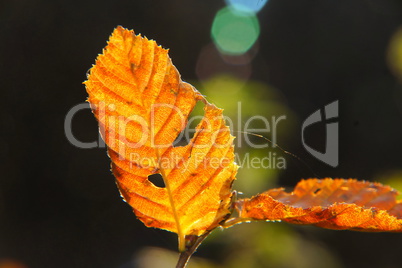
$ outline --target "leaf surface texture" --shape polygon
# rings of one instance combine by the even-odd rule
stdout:
[[[118,26],[114,31],[105,49],[89,72],[88,79],[85,83],[92,109],[99,123],[101,133],[108,147],[108,153],[112,161],[112,170],[122,195],[132,208],[137,216],[146,226],[159,228],[178,233],[182,248],[184,236],[191,235],[199,236],[215,227],[228,216],[231,203],[231,185],[235,177],[237,166],[234,162],[233,139],[222,115],[222,110],[211,104],[191,85],[182,81],[178,72],[168,55],[168,51],[159,46],[155,42]],[[196,132],[187,145],[174,147],[173,143],[186,126],[188,117],[198,100],[204,103],[204,117],[196,128]],[[153,174],[161,174],[166,187],[157,187],[147,177]]]
[[[298,183],[293,192],[289,193],[282,188],[278,189],[272,189],[248,199],[238,200],[236,206],[239,212],[239,217],[242,221],[251,220],[283,221],[295,224],[311,224],[320,227],[332,229],[379,232],[384,231],[402,232],[402,202],[396,200],[398,192],[389,187],[381,184],[351,179],[313,179],[303,180]]]

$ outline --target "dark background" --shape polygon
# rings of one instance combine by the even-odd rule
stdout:
[[[87,94],[82,83],[86,78],[86,73],[105,44],[114,27],[121,25],[143,34],[170,49],[170,55],[184,80],[197,80],[195,66],[201,48],[211,41],[210,32],[212,21],[217,11],[226,4],[222,1],[197,1],[193,0],[157,1],[118,0],[114,1],[75,1],[16,0],[0,1],[0,259],[13,259],[32,267],[129,267],[133,254],[145,246],[155,246],[176,250],[176,238],[174,234],[147,228],[136,219],[129,206],[121,200],[109,169],[110,162],[104,148],[80,149],[70,144],[64,134],[64,118],[71,107],[86,100]],[[387,67],[385,55],[391,36],[402,23],[402,5],[399,1],[385,0],[270,0],[258,15],[261,28],[258,53],[254,59],[251,79],[264,82],[278,89],[294,112],[302,119],[331,101],[340,100],[340,165],[335,169],[316,160],[306,152],[300,143],[300,133],[294,133],[294,141],[284,145],[286,149],[299,156],[320,176],[349,177],[378,181],[380,174],[402,169],[402,113],[401,86]],[[294,226],[295,232],[309,240],[313,240],[329,249],[343,267],[401,267],[401,234],[372,234],[343,231],[315,231],[310,228]],[[73,122],[73,130],[78,140],[95,141],[98,135],[97,124],[89,110],[83,110],[76,115]],[[307,170],[290,164],[287,170],[281,174],[278,184],[282,186],[292,186],[303,177],[315,176]],[[226,251],[221,242],[212,242],[199,249],[198,255],[219,263]],[[271,267],[268,262],[261,267]]]

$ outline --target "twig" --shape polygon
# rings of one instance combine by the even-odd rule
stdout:
[[[186,247],[185,251],[181,252],[177,263],[176,268],[185,268],[190,258],[197,249],[198,247],[206,237],[210,234],[212,230],[210,230],[201,236],[186,236],[185,241],[186,239]]]

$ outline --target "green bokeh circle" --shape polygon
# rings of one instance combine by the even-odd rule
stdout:
[[[244,53],[251,48],[258,38],[260,33],[260,29],[257,17],[252,14],[243,14],[226,7],[218,11],[214,19],[211,31],[213,41],[220,51],[226,54],[239,55]]]

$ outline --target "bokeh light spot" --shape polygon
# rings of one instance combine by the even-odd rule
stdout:
[[[401,82],[402,80],[402,27],[400,27],[394,34],[390,41],[389,47],[388,50],[388,63],[391,70],[397,78],[399,78]]]
[[[252,13],[256,13],[262,9],[267,2],[267,0],[225,0],[226,4],[231,7],[238,11],[243,12]]]
[[[214,19],[211,31],[212,38],[215,44],[222,54],[240,55],[248,51],[256,41],[259,35],[260,31],[258,20],[255,15],[249,14],[248,15],[236,12],[227,7],[220,10],[216,15]]]

